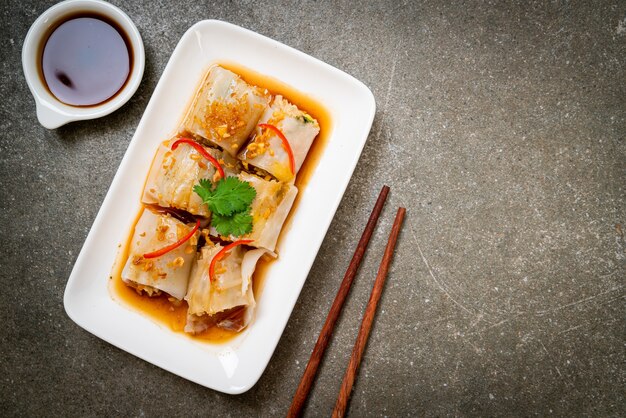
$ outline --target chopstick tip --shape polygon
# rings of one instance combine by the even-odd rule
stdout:
[[[396,215],[396,223],[397,223],[401,224],[404,220],[406,212],[406,209],[403,207],[399,207],[397,212]]]
[[[379,194],[379,199],[380,199],[386,200],[388,193],[389,195],[390,187],[386,185],[383,185]]]

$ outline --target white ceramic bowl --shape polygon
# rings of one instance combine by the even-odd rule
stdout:
[[[251,31],[221,21],[207,20],[193,25],[184,35],[175,49],[151,98],[74,266],[65,291],[64,305],[67,313],[77,324],[103,339],[156,365],[197,383],[226,393],[237,394],[250,389],[262,374],[276,347],[356,165],[369,133],[375,113],[375,101],[371,92],[364,84],[345,73],[308,55]],[[252,324],[237,337],[223,344],[212,344],[192,339],[163,327],[146,316],[113,299],[108,289],[109,277],[120,243],[125,242],[139,208],[142,191],[155,151],[161,142],[176,133],[182,117],[208,68],[215,63],[234,63],[280,81],[321,103],[329,113],[332,121],[325,146],[306,186],[301,188],[297,207],[291,216],[290,225],[282,232],[278,247],[279,258],[268,265],[262,291],[257,300],[256,318]],[[327,277],[338,285],[341,277]],[[285,363],[280,367],[293,367]]]
[[[22,50],[22,61],[25,77],[36,104],[37,117],[41,125],[49,129],[54,129],[73,121],[93,119],[108,115],[126,103],[136,91],[142,79],[145,63],[145,56],[143,43],[139,32],[130,18],[119,8],[101,0],[67,0],[53,6],[40,15],[30,28],[25,38]],[[128,80],[123,88],[111,99],[99,105],[84,107],[76,107],[62,103],[49,92],[40,74],[41,44],[46,41],[42,38],[48,35],[51,27],[67,16],[82,12],[93,13],[103,15],[113,21],[127,34],[133,50],[133,67]]]

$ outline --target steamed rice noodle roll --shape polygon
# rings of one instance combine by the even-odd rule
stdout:
[[[135,228],[130,247],[129,256],[122,272],[122,280],[128,285],[151,296],[160,294],[164,292],[181,301],[186,293],[190,273],[195,257],[198,236],[197,232],[181,245],[174,249],[160,256],[146,259],[143,255],[155,252],[175,243],[188,235],[193,229],[193,225],[185,223],[166,213],[158,213],[146,207],[143,212]]]
[[[266,110],[259,121],[259,125],[256,129],[254,137],[241,153],[239,158],[251,165],[262,169],[281,181],[293,181],[302,165],[313,142],[320,130],[319,123],[309,115],[302,111],[279,95],[274,98],[271,106]],[[290,151],[292,154],[295,171],[291,171]],[[260,124],[267,124],[271,125],[277,129],[269,129]],[[284,145],[283,140],[288,142],[290,150]]]
[[[290,211],[298,192],[296,186],[291,183],[287,183],[264,179],[252,174],[243,172],[238,175],[239,180],[248,182],[256,191],[256,196],[252,202],[250,213],[253,219],[253,227],[252,232],[242,236],[237,237],[233,236],[220,236],[221,239],[228,241],[234,241],[238,239],[249,239],[253,241],[249,245],[254,247],[261,248],[274,252],[276,247],[276,244],[284,223]],[[215,228],[211,227],[211,234],[217,236],[218,234]]]
[[[266,91],[247,83],[240,77],[234,73],[218,66],[214,66],[210,70],[183,123],[183,130],[203,139],[208,143],[219,147],[234,157],[256,126],[259,119],[268,105],[270,95]]]
[[[224,247],[219,244],[207,243],[200,252],[197,262],[193,268],[189,285],[185,299],[189,306],[185,331],[191,333],[199,333],[212,326],[216,326],[233,331],[239,331],[249,325],[254,315],[255,302],[251,282],[253,273],[259,258],[267,252],[262,249],[251,249],[241,246],[237,246],[229,250],[214,264],[213,279],[211,275],[211,263],[213,259]]]
[[[193,190],[194,186],[202,179],[209,179],[215,182],[219,180],[220,176],[215,166],[201,154],[198,150],[186,143],[179,143],[174,150],[172,146],[178,138],[174,138],[162,143],[158,149],[147,179],[142,199],[143,203],[175,208],[187,211],[192,214],[208,218],[210,212],[207,206]],[[229,155],[215,149],[204,147],[202,148],[217,161],[224,171],[226,176],[236,175],[239,171],[239,162]]]

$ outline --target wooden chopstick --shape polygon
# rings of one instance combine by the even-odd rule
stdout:
[[[361,326],[352,353],[349,364],[344,377],[335,407],[332,414],[332,418],[343,418],[354,382],[371,329],[377,307],[392,259],[398,235],[402,225],[406,210],[401,207],[398,210],[378,272],[362,321]]]
[[[287,416],[291,418],[300,416],[302,409],[307,398],[314,380],[320,363],[328,344],[336,322],[340,313],[355,276],[357,272],[389,192],[389,187],[385,185],[382,188],[362,235],[334,300],[305,370],[295,394]]]

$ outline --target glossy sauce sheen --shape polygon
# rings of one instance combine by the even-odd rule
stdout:
[[[121,244],[117,259],[111,275],[110,290],[114,298],[135,309],[162,325],[177,333],[181,333],[193,339],[206,341],[214,344],[227,342],[240,333],[224,330],[217,327],[212,327],[203,333],[196,335],[184,333],[188,305],[185,301],[175,304],[169,301],[166,296],[152,297],[138,294],[133,288],[125,285],[121,278],[121,274],[129,254],[130,245],[134,232],[134,228],[144,210],[142,206],[135,220],[125,243]],[[228,64],[220,63],[221,66],[236,73],[249,83],[266,89],[273,95],[280,94],[319,121],[320,132],[314,141],[302,167],[298,173],[295,183],[299,190],[298,196],[282,229],[276,249],[280,252],[280,239],[289,227],[293,213],[297,210],[298,203],[324,149],[332,129],[330,115],[321,104],[279,81],[234,64]],[[253,277],[253,289],[255,297],[258,303],[266,277],[266,273],[273,260],[262,257],[259,261]],[[192,96],[190,103],[194,100]]]
[[[49,90],[57,99],[66,104],[74,106],[92,106],[106,101],[116,95],[126,83],[132,67],[132,56],[128,42],[122,31],[100,17],[94,16],[72,17],[60,24],[49,36],[43,49],[41,64],[42,75]]]

